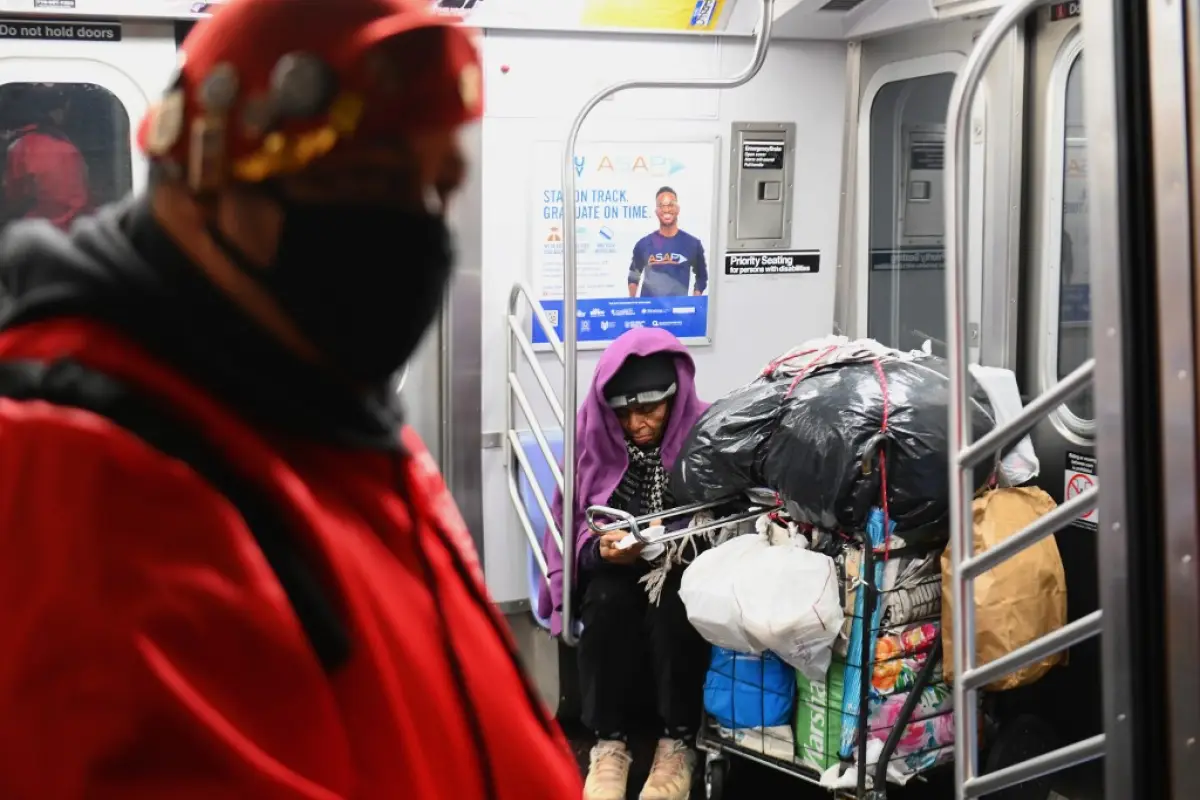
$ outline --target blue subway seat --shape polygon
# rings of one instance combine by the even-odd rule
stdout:
[[[539,486],[549,505],[557,489],[552,470],[532,432],[525,431],[518,434],[522,449],[533,471]],[[514,465],[518,475],[518,487],[524,506],[535,532],[542,538],[546,530],[547,521],[539,506],[525,472],[518,465]],[[544,578],[531,549],[528,556],[528,568],[529,596],[533,616],[541,627],[549,629],[549,619],[538,616],[538,596]],[[563,435],[560,429],[551,429],[543,432],[556,461],[561,465],[563,452]]]

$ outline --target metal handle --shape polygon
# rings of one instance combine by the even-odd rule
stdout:
[[[748,508],[703,524],[660,536],[652,540],[643,535],[642,526],[654,521],[690,515],[725,504],[729,501],[716,501],[685,506],[635,518],[631,513],[622,510],[598,505],[589,507],[586,512],[589,529],[598,534],[621,530],[629,530],[638,541],[644,544],[664,543],[719,529],[754,519],[782,508],[782,503],[774,506],[752,505]],[[606,517],[617,521],[609,523],[598,523],[596,517]]]
[[[658,513],[644,515],[636,518],[621,510],[616,510],[600,505],[591,506],[586,511],[586,520],[590,531],[601,534],[621,530],[630,530],[636,533],[636,529],[656,520],[664,520],[691,515],[722,506],[737,500],[737,495],[717,501],[702,502],[665,510]],[[607,523],[596,522],[598,515],[619,521]]]
[[[624,510],[597,505],[589,507],[586,511],[585,516],[589,528],[596,533],[603,533],[625,529],[630,531],[640,541],[644,543],[650,543],[642,534],[640,526],[641,521],[630,513]],[[601,516],[620,521],[607,525],[603,525],[595,521],[596,516]]]
[[[759,72],[766,58],[774,17],[774,0],[762,0],[753,53],[749,65],[731,78],[660,80],[633,80],[619,82],[599,91],[584,104],[571,125],[564,147],[562,176],[563,190],[563,258],[564,284],[561,317],[565,350],[565,388],[564,405],[570,414],[576,411],[578,384],[576,301],[577,297],[576,210],[574,155],[580,132],[585,121],[598,104],[619,91],[635,89],[668,88],[698,88],[729,89],[744,85]],[[562,529],[566,546],[563,553],[562,612],[563,640],[569,645],[576,644],[572,615],[572,595],[574,572],[574,480],[568,480],[563,487],[563,512]],[[576,430],[573,424],[564,425],[564,463],[574,465],[576,445]]]
[[[722,500],[697,503],[636,517],[625,511],[600,505],[591,506],[586,511],[587,525],[592,532],[601,534],[628,529],[640,541],[647,544],[652,543],[642,535],[641,528],[651,523],[695,514],[723,506],[740,499],[744,501],[746,497],[734,496]],[[766,504],[751,501],[745,509],[681,533],[658,538],[653,541],[664,541],[695,533],[713,530],[750,519],[782,509],[782,502]],[[598,521],[602,517],[617,521],[603,523]]]

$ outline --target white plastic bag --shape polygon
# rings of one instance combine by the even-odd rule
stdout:
[[[759,535],[741,535],[700,554],[683,572],[679,593],[690,622],[705,640],[719,647],[747,654],[758,654],[763,652],[747,639],[742,629],[741,617],[734,595],[733,584],[743,562],[758,560],[750,558],[760,551],[770,549],[770,543]]]
[[[1011,370],[970,364],[970,373],[984,390],[992,407],[997,426],[1004,424],[1021,413],[1023,407],[1015,375]],[[1005,487],[1019,486],[1037,477],[1041,468],[1030,436],[1026,435],[1001,460],[999,471],[1000,486]]]
[[[733,582],[734,601],[740,612],[742,632],[747,641],[760,650],[770,650],[810,680],[823,682],[830,666],[833,643],[843,625],[844,613],[839,594],[836,568],[833,559],[807,549],[803,538],[797,536],[773,546],[754,548],[747,557],[739,560]]]

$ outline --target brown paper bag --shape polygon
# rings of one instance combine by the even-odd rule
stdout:
[[[1067,595],[1064,569],[1055,538],[1050,536],[976,578],[974,584],[976,607],[976,664],[982,666],[1062,627],[1067,622]],[[1017,533],[1056,507],[1054,500],[1039,488],[1001,488],[986,493],[974,500],[974,553],[982,553]],[[1004,691],[1031,684],[1042,678],[1053,666],[1065,661],[1065,653],[1059,653],[1009,675],[985,687],[992,691]],[[942,630],[944,653],[952,653],[952,596],[949,547],[941,558],[943,591]],[[947,681],[952,681],[954,670],[949,656],[943,665]]]

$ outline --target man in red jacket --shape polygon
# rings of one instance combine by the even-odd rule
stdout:
[[[233,0],[190,34],[178,78],[139,131],[141,143],[154,165],[150,193],[78,221],[69,235],[42,224],[15,223],[0,241],[0,281],[10,303],[0,333],[0,798],[7,800],[243,800],[471,800],[573,800],[581,795],[581,780],[565,742],[520,669],[512,642],[488,599],[471,541],[426,450],[386,402],[389,376],[407,359],[432,320],[450,272],[451,250],[443,213],[465,169],[454,134],[481,114],[479,59],[465,32],[432,13],[428,0]]]

